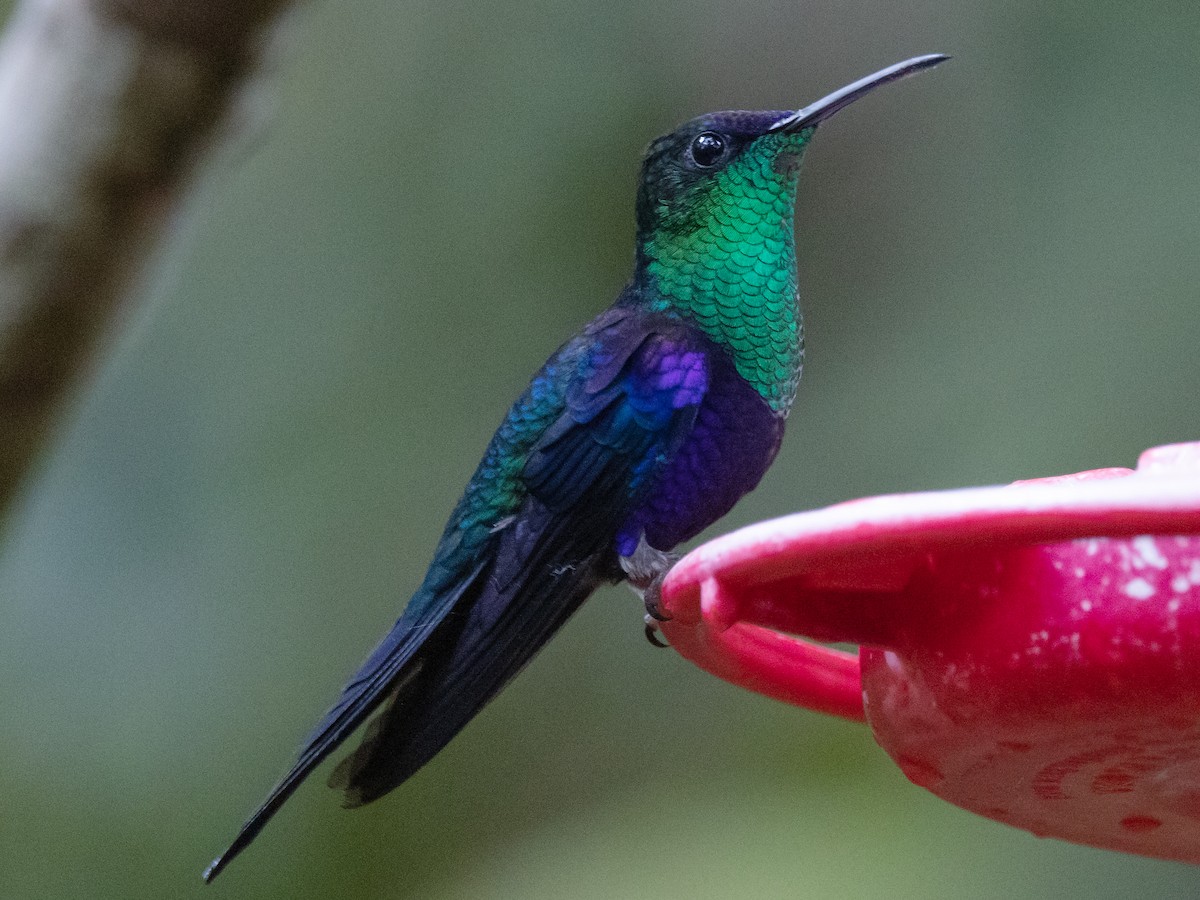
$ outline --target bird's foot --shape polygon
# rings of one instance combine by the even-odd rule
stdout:
[[[639,587],[645,610],[647,620],[658,622],[670,621],[671,616],[664,611],[662,605],[661,590],[666,571],[653,577],[650,582],[642,586],[635,586],[635,590]]]
[[[670,647],[662,636],[662,630],[659,623],[670,621],[671,617],[663,611],[661,604],[661,586],[666,573],[656,576],[642,591],[642,597],[645,608],[645,632],[647,640],[655,647],[663,648]]]
[[[679,556],[652,548],[642,536],[633,554],[620,560],[621,565],[626,574],[630,586],[642,599],[645,610],[645,623],[647,639],[656,646],[665,647],[666,643],[661,641],[658,623],[669,621],[671,617],[662,609],[661,588],[667,573]]]

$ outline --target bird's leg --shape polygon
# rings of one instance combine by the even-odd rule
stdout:
[[[632,556],[620,558],[621,567],[625,571],[629,586],[642,599],[645,609],[646,637],[654,646],[667,647],[658,636],[658,623],[670,619],[661,609],[661,587],[667,573],[680,555],[658,550],[647,543],[643,534]]]

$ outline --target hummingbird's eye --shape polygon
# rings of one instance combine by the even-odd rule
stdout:
[[[727,147],[727,141],[725,137],[715,132],[706,131],[696,136],[690,146],[690,153],[692,160],[699,168],[711,168],[723,158]]]

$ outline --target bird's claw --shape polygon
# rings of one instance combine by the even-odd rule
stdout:
[[[645,610],[645,632],[647,640],[655,647],[666,648],[670,645],[661,638],[661,632],[660,623],[670,621],[671,616],[665,613],[661,604],[661,586],[662,580],[661,575],[651,583],[643,593],[643,599]]]
[[[657,581],[644,591],[643,599],[647,620],[652,619],[657,622],[663,622],[670,621],[672,617],[663,610],[661,599],[661,581]]]
[[[652,646],[663,649],[669,648],[670,644],[663,640],[661,636],[661,631],[658,624],[662,620],[656,619],[647,612],[645,619],[645,637]]]

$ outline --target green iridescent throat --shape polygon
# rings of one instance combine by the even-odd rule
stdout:
[[[794,231],[795,192],[800,158],[812,130],[797,134],[760,136],[720,172],[691,188],[685,202],[663,207],[653,232],[642,236],[639,271],[654,310],[680,313],[731,353],[737,370],[778,414],[785,415],[794,400],[803,354],[802,319],[798,303]]]

